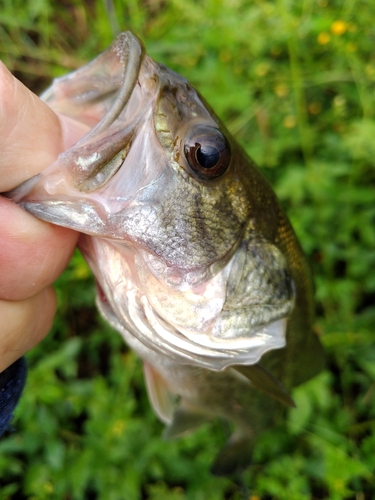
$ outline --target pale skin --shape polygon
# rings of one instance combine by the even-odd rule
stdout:
[[[56,310],[56,299],[52,284],[65,268],[77,243],[78,233],[40,221],[17,206],[7,198],[0,197],[0,373],[43,339],[50,330]],[[44,103],[12,75],[0,61],[0,193],[7,192],[53,163],[59,154],[77,141],[87,130],[81,125],[66,118],[57,115]]]

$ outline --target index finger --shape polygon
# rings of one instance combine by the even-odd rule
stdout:
[[[69,147],[87,132],[87,127],[70,119],[56,115],[47,105],[31,92],[8,71],[4,64],[0,60],[0,193],[9,191],[31,177],[39,173],[45,168],[56,160],[57,155]]]

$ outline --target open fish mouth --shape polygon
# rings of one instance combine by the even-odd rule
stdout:
[[[56,210],[56,216],[50,215],[50,222],[62,224],[59,208],[60,202],[69,202],[70,198],[76,199],[77,194],[70,192],[72,187],[79,191],[82,199],[87,198],[88,206],[91,201],[84,195],[99,189],[109,181],[121,167],[139,123],[139,110],[141,98],[133,99],[132,109],[126,111],[137,84],[145,52],[142,42],[129,31],[119,35],[112,46],[90,63],[64,77],[55,79],[53,85],[39,97],[56,112],[88,126],[89,132],[71,148],[60,155],[57,162],[45,171],[26,181],[7,195],[40,218],[45,210],[45,202]],[[62,168],[70,186],[61,175]],[[44,208],[38,207],[38,201],[43,203]],[[27,193],[27,202],[21,201]]]

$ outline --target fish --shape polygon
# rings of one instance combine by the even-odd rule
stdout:
[[[324,367],[324,352],[312,325],[314,318],[313,285],[310,267],[292,228],[271,186],[261,171],[236,142],[208,104],[186,79],[149,57],[141,41],[130,31],[119,35],[108,49],[86,65],[54,81],[41,97],[53,110],[87,126],[88,133],[44,171],[28,180],[7,195],[36,218],[81,232],[79,248],[95,275],[97,286],[96,304],[101,314],[143,361],[145,380],[150,402],[156,414],[165,425],[164,438],[177,438],[216,418],[227,420],[234,429],[210,470],[217,475],[232,475],[251,464],[256,438],[274,426],[294,402],[290,394],[291,389],[315,376]]]

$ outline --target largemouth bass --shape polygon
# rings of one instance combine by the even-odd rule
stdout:
[[[322,369],[323,357],[320,342],[312,329],[313,313],[313,290],[310,270],[297,239],[267,180],[234,140],[205,101],[185,79],[147,56],[141,42],[129,32],[120,35],[107,51],[82,68],[55,81],[42,97],[52,109],[86,125],[91,130],[75,146],[60,155],[54,164],[9,194],[14,200],[38,218],[82,232],[79,247],[94,273],[98,284],[97,304],[101,313],[143,360],[149,398],[156,413],[166,425],[165,436],[169,438],[181,435],[213,417],[221,417],[234,423],[235,429],[211,470],[217,474],[230,474],[249,464],[256,437],[274,424],[286,405],[294,406],[288,390],[316,375]]]

